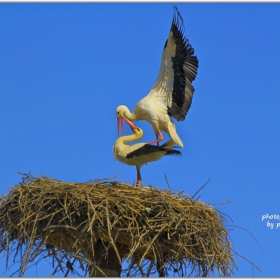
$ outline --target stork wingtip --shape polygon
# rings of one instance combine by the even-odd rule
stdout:
[[[177,6],[173,5],[173,7],[174,11],[172,24],[176,25],[178,29],[182,32],[183,32],[184,26],[183,22],[183,18],[182,18],[181,14],[180,14],[178,9]]]

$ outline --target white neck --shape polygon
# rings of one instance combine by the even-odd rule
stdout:
[[[129,109],[126,107],[125,106],[124,116],[131,121],[136,121],[138,119],[136,114],[133,112],[131,113]]]
[[[131,142],[139,140],[144,136],[140,134],[132,133],[134,134],[119,137],[117,141],[118,142],[119,142],[123,144],[128,143],[126,142]]]

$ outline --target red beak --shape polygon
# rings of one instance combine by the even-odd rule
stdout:
[[[120,126],[122,129],[122,134],[124,134],[124,121],[123,117],[118,117],[117,120],[118,136],[119,136],[120,132]]]
[[[133,123],[126,118],[122,116],[123,117],[118,117],[117,121],[118,129],[118,136],[120,131],[120,126],[122,129],[122,134],[124,134],[124,121],[130,126],[133,131],[136,127]]]
[[[124,117],[122,117],[125,122],[126,120],[126,122],[130,127],[133,131],[136,127],[133,123],[126,118]]]

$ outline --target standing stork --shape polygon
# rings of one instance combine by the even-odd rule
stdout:
[[[118,120],[118,129],[124,126],[124,120],[136,121],[139,120],[147,120],[152,126],[156,136],[156,140],[149,142],[149,144],[157,142],[157,146],[164,138],[161,131],[166,132],[174,142],[183,147],[183,144],[176,131],[175,125],[170,117],[174,118],[178,121],[183,121],[191,105],[194,91],[192,84],[197,75],[198,59],[194,54],[194,50],[183,33],[183,20],[177,8],[174,6],[174,14],[171,27],[168,38],[164,46],[159,74],[155,83],[148,95],[139,101],[135,107],[132,114],[127,107],[123,105],[117,107],[116,112]]]
[[[139,188],[142,180],[140,172],[140,169],[143,165],[153,161],[157,161],[165,155],[181,155],[181,152],[180,152],[171,148],[176,144],[172,139],[160,146],[156,146],[144,143],[137,143],[131,146],[125,145],[125,143],[140,140],[143,136],[143,132],[141,128],[137,127],[129,121],[127,121],[133,132],[133,134],[125,136],[119,137],[113,146],[114,156],[119,161],[128,165],[132,165],[136,166],[137,174],[137,181],[136,186]]]

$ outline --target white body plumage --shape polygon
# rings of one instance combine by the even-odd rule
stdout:
[[[172,140],[170,140],[166,143],[160,146],[156,146],[143,143],[137,143],[130,146],[125,144],[125,143],[134,141],[139,140],[143,137],[143,131],[139,127],[133,126],[133,134],[121,137],[117,139],[113,147],[114,157],[121,162],[128,165],[132,165],[136,166],[137,172],[137,186],[139,187],[142,179],[141,178],[140,170],[141,166],[150,162],[157,161],[165,155],[180,155],[181,153],[176,150],[171,149],[176,143]]]
[[[198,65],[198,59],[194,54],[194,50],[186,39],[183,34],[183,20],[176,7],[169,35],[164,47],[159,74],[155,83],[148,95],[139,101],[132,112],[125,106],[123,105],[117,107],[116,112],[119,122],[123,122],[123,117],[131,121],[146,120],[151,124],[156,135],[156,140],[149,142],[150,143],[158,142],[164,139],[161,131],[166,132],[174,142],[183,148],[183,144],[176,131],[175,125],[170,117],[172,117],[179,121],[183,121],[191,105],[194,89],[191,82],[196,78]]]

